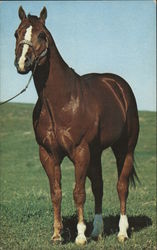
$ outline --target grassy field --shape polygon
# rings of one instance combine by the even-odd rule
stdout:
[[[136,189],[130,188],[130,192],[128,200],[127,212],[130,226],[129,233],[130,239],[121,245],[117,240],[119,213],[119,202],[116,190],[117,174],[114,156],[112,155],[111,150],[107,150],[102,156],[104,185],[103,214],[105,230],[103,239],[98,242],[89,241],[87,245],[83,247],[77,247],[74,242],[76,234],[77,217],[73,200],[74,174],[74,167],[68,159],[65,159],[62,165],[62,189],[63,193],[62,210],[64,228],[63,235],[64,239],[63,245],[53,246],[50,241],[53,221],[52,216],[53,211],[51,205],[48,180],[46,175],[39,161],[38,152],[38,147],[35,140],[32,125],[32,115],[33,105],[17,104],[8,104],[0,107],[0,184],[0,200],[1,204],[0,209],[0,249],[14,250],[23,249],[29,250],[66,249],[86,249],[90,250],[111,249],[156,249],[156,156],[155,147],[156,139],[155,120],[155,112],[139,112],[141,130],[138,145],[136,151],[137,172],[141,181],[141,185],[138,183]],[[94,213],[94,203],[89,181],[87,179],[86,189],[87,197],[85,207],[85,218],[87,225],[87,230],[86,234],[88,238],[92,229],[92,224]]]

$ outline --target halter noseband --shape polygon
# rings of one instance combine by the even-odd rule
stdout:
[[[21,40],[19,43],[19,45],[24,44],[28,45],[28,46],[32,47],[34,55],[35,55],[35,59],[37,63],[39,62],[41,58],[45,57],[48,51],[48,40],[46,39],[47,40],[46,43],[46,49],[44,51],[43,50],[39,56],[36,56],[35,50],[32,42],[24,39],[25,40]]]

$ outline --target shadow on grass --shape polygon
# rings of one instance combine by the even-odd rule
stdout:
[[[64,240],[63,244],[65,244],[71,241],[72,242],[74,242],[77,235],[77,216],[75,215],[68,217],[63,217],[63,231],[62,236]],[[129,224],[129,228],[128,233],[129,237],[131,236],[132,232],[134,232],[142,230],[142,229],[151,225],[152,225],[152,220],[148,217],[144,215],[140,215],[138,216],[130,217],[128,218]],[[118,233],[119,215],[114,216],[110,215],[111,216],[105,217],[103,218],[104,224],[104,237],[107,236]],[[93,221],[87,222],[86,220],[86,227],[87,225],[86,234],[87,238],[90,237],[93,227]]]

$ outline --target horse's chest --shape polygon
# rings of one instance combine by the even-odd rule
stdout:
[[[34,111],[33,118],[33,123],[36,139],[37,143],[47,148],[52,149],[50,148],[54,149],[57,148],[57,143],[54,131],[53,123],[52,123],[50,115],[47,111],[45,107],[42,107],[40,111],[39,110],[37,107]]]

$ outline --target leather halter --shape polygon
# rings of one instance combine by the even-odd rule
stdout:
[[[48,51],[48,41],[46,38],[46,49],[44,51],[43,50],[39,56],[36,56],[35,50],[32,42],[24,39],[25,40],[21,40],[19,43],[19,45],[24,44],[28,45],[28,46],[32,47],[34,55],[35,55],[35,59],[37,63],[39,62],[41,58],[45,57]]]
[[[32,42],[29,41],[24,39],[25,40],[22,40],[20,41],[18,47],[21,44],[26,44],[31,47],[33,48],[33,52],[35,56],[35,65],[31,75],[29,79],[27,84],[26,85],[24,89],[23,89],[18,93],[14,96],[4,101],[5,102],[0,102],[0,106],[4,104],[9,102],[10,101],[14,99],[18,96],[22,94],[24,92],[25,92],[28,87],[35,72],[37,66],[41,58],[45,57],[48,51],[48,39],[46,39],[46,49],[44,51],[43,50],[39,56],[36,56],[35,50],[33,45]]]

